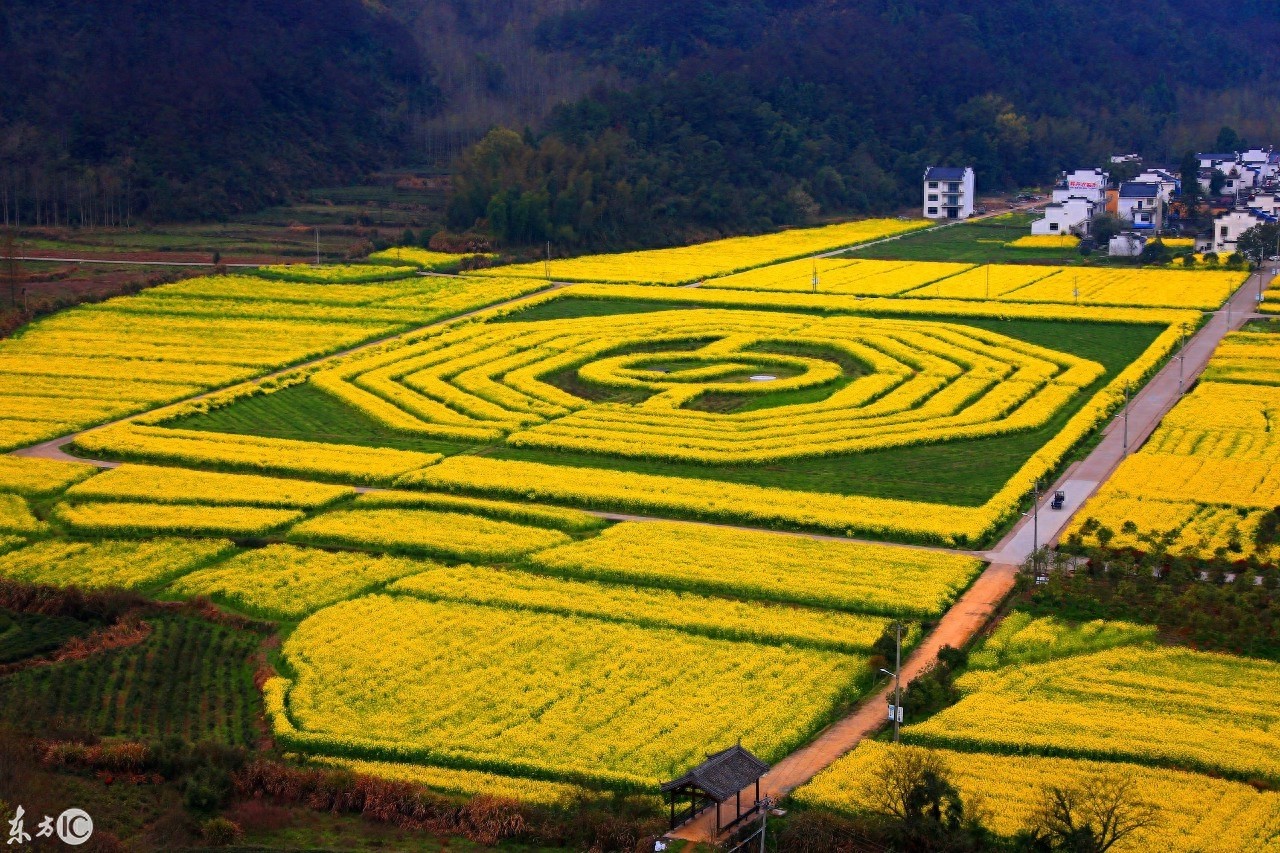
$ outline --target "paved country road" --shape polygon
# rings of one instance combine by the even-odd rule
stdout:
[[[1229,299],[1230,311],[1224,306],[1189,340],[1183,350],[1182,380],[1179,384],[1179,360],[1174,357],[1135,397],[1129,406],[1127,451],[1123,412],[1105,428],[1102,441],[1085,459],[1071,466],[1042,498],[1037,519],[1029,513],[985,556],[991,563],[903,664],[901,678],[904,686],[935,663],[942,646],[960,647],[980,632],[1013,587],[1019,567],[1032,555],[1034,535],[1039,545],[1053,544],[1079,508],[1116,469],[1128,453],[1137,450],[1204,368],[1223,336],[1259,315],[1254,314],[1258,286],[1253,276]],[[852,713],[823,730],[813,741],[778,762],[761,780],[761,794],[778,799],[809,780],[886,724],[890,685],[863,701]],[[709,808],[669,834],[673,838],[707,842],[715,840],[715,811]],[[1047,508],[1055,489],[1067,491],[1067,505],[1057,512]],[[754,790],[744,789],[747,801],[752,802]]]

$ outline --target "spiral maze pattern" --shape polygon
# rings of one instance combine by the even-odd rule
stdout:
[[[1041,426],[1105,370],[1097,363],[963,324],[860,317],[817,317],[779,312],[695,309],[600,317],[469,325],[349,361],[312,377],[313,383],[394,429],[437,438],[714,464],[756,463],[1005,434]]]

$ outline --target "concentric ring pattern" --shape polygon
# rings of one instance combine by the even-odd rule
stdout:
[[[468,325],[350,360],[312,377],[313,383],[391,427],[424,436],[626,456],[720,464],[775,461],[1004,434],[1039,427],[1105,371],[1096,363],[971,326],[933,321],[795,315],[780,312],[698,309],[584,318]],[[594,403],[582,389],[615,390],[615,400]]]

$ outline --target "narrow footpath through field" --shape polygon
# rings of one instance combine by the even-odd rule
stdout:
[[[1083,460],[1072,465],[1042,497],[1038,517],[1029,512],[985,557],[991,563],[903,664],[901,678],[904,686],[935,663],[939,649],[947,645],[959,648],[985,627],[996,609],[1013,588],[1019,567],[1031,556],[1034,541],[1040,545],[1053,544],[1079,508],[1115,470],[1129,452],[1136,451],[1201,372],[1225,335],[1260,315],[1255,314],[1257,286],[1251,277],[1186,345],[1182,353],[1181,384],[1179,359],[1173,358],[1134,398],[1129,406],[1126,447],[1123,411],[1104,430],[1102,442]],[[891,688],[890,684],[861,702],[852,713],[823,730],[813,741],[780,761],[761,779],[761,793],[776,800],[809,780],[888,723],[887,707]],[[709,808],[668,834],[672,838],[704,842],[715,842],[715,811]],[[1048,509],[1052,494],[1057,488],[1068,492],[1064,510]],[[747,803],[754,797],[754,790],[745,789]]]

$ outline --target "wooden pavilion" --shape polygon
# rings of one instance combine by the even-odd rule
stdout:
[[[714,804],[716,809],[716,835],[756,812],[760,799],[760,779],[771,767],[738,745],[708,756],[705,761],[678,778],[662,784],[659,790],[670,797],[671,823],[672,829]],[[735,814],[732,821],[722,827],[721,805],[731,799],[735,799]],[[741,791],[754,783],[755,795],[752,805],[745,813],[742,809]],[[690,805],[677,813],[677,802],[687,797]]]

